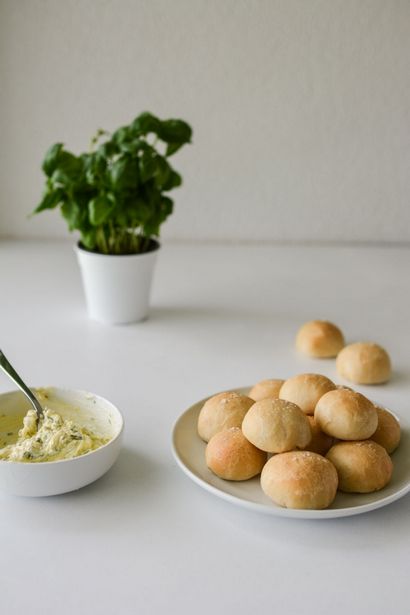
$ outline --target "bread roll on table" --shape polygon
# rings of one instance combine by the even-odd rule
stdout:
[[[399,445],[401,436],[401,430],[399,421],[387,410],[377,405],[375,405],[378,416],[378,425],[376,430],[370,439],[384,447],[389,454],[393,453]]]
[[[317,403],[322,396],[329,391],[335,389],[335,384],[328,378],[320,374],[309,374],[300,374],[290,378],[285,381],[280,390],[279,397],[297,404],[305,414],[313,415]]]
[[[263,468],[261,476],[261,485],[264,493],[280,506],[298,509],[323,509],[328,507],[335,499],[338,483],[338,477],[335,467],[326,459],[320,455],[309,451],[292,451],[273,456]]]
[[[208,468],[218,476],[226,480],[240,481],[249,479],[259,474],[267,460],[267,454],[256,447],[247,440],[239,427],[234,427],[229,429],[219,432],[212,437],[208,443],[206,449],[206,461]]]
[[[209,441],[211,437],[220,431],[233,427],[240,427],[242,423],[243,419],[250,407],[254,404],[254,400],[246,396],[231,391],[218,394],[212,397],[205,402],[200,412],[198,419],[198,434],[205,442]]]
[[[278,453],[298,448],[303,448],[311,441],[311,432],[308,420],[300,408],[291,402],[279,399],[264,399],[254,403],[244,418],[242,425],[242,430],[246,438],[261,450],[273,453]]]
[[[260,381],[253,386],[250,391],[248,396],[256,401],[267,398],[272,398],[276,399],[279,398],[279,392],[284,380],[276,379],[266,379]]]
[[[366,342],[358,342],[347,346],[341,350],[336,359],[336,368],[340,376],[352,382],[359,384],[377,384],[386,382],[390,379],[391,373],[391,363],[390,358],[386,350],[377,344]]]
[[[378,418],[376,409],[373,403],[361,394],[347,389],[337,389],[327,393],[321,397],[316,406],[314,415],[315,419],[321,430],[329,435],[342,440],[363,440],[371,437],[376,430],[378,423]]]
[[[310,356],[320,358],[336,357],[339,352],[344,346],[344,336],[338,327],[331,322],[319,320],[315,320],[305,323],[299,330],[296,339],[296,347],[298,351]]]
[[[339,480],[339,489],[345,492],[368,493],[380,490],[387,485],[391,478],[393,469],[393,464],[388,454],[384,448],[375,442],[368,440],[367,441],[349,442],[340,442],[333,446],[325,457],[333,463],[337,471]]]

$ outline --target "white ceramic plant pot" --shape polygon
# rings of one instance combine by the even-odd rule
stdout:
[[[155,246],[151,251],[140,254],[130,255],[107,255],[90,252],[76,245],[76,251],[81,272],[89,317],[94,320],[109,324],[125,324],[143,320],[148,317],[151,283],[159,245],[156,241]]]

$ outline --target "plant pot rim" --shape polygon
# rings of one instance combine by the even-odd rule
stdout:
[[[144,252],[129,254],[105,254],[89,250],[82,246],[80,241],[77,242],[74,247],[75,250],[89,255],[98,258],[118,258],[125,259],[129,258],[142,257],[156,252],[162,247],[158,240],[154,239],[150,239],[150,244],[151,248]]]

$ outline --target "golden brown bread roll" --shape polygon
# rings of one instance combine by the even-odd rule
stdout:
[[[284,380],[276,379],[266,379],[260,381],[253,386],[249,393],[249,397],[256,401],[267,398],[272,398],[277,399],[279,396],[279,392]]]
[[[261,450],[273,453],[277,453],[305,447],[311,440],[311,431],[307,418],[297,405],[287,401],[278,399],[262,399],[253,405],[244,418],[242,425],[242,430],[246,438]]]
[[[377,412],[374,404],[361,394],[347,389],[337,389],[327,393],[321,397],[316,406],[314,417],[321,430],[329,435],[342,440],[363,440],[371,437],[377,428],[378,420]]]
[[[390,379],[391,373],[391,364],[389,356],[385,349],[375,343],[363,342],[358,342],[347,346],[341,350],[337,357],[336,364],[336,368],[340,376],[352,382],[360,384],[377,384],[386,382]]]
[[[320,455],[309,451],[292,451],[273,456],[263,468],[261,476],[261,485],[264,493],[280,506],[298,509],[322,509],[328,507],[334,500],[338,484],[338,477],[335,467],[326,459]]]
[[[352,442],[340,442],[332,447],[325,457],[335,465],[339,479],[339,489],[345,492],[368,493],[382,489],[391,479],[393,468],[392,462],[388,454],[384,448],[371,440],[366,441]]]
[[[223,392],[212,397],[205,402],[200,412],[198,419],[198,434],[205,442],[209,441],[211,437],[220,431],[233,427],[240,427],[246,413],[255,402],[248,397],[234,392]]]
[[[331,380],[324,376],[319,374],[312,374],[300,374],[290,378],[284,382],[280,390],[279,397],[297,404],[305,414],[313,414],[317,403],[322,396],[329,391],[335,389],[335,385]]]
[[[297,350],[310,356],[320,358],[335,357],[344,346],[344,336],[338,327],[331,322],[318,320],[314,320],[306,323],[299,329],[296,339],[296,346]]]
[[[396,418],[389,412],[385,408],[375,405],[378,415],[378,425],[376,431],[372,434],[371,439],[372,440],[385,448],[390,455],[398,446],[400,442],[401,434],[400,424]]]
[[[208,468],[218,476],[226,480],[240,481],[249,479],[260,473],[267,459],[267,454],[256,447],[247,440],[243,434],[241,429],[237,427],[232,428],[219,432],[212,437],[208,443],[206,449],[206,461]]]
[[[345,385],[336,385],[336,389],[340,390],[341,389],[353,391],[355,389],[352,389],[352,388]]]
[[[312,437],[310,442],[304,449],[324,456],[328,451],[334,443],[334,438],[328,435],[321,430],[319,426],[316,422],[313,416],[310,415],[306,417],[309,421],[311,430]]]

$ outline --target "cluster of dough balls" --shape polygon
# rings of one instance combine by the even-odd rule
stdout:
[[[207,444],[205,454],[208,469],[224,480],[243,481],[261,474],[261,486],[264,493],[280,506],[303,509],[320,509],[328,507],[333,501],[338,489],[345,492],[368,493],[382,489],[390,480],[393,468],[390,455],[398,446],[400,439],[400,426],[396,418],[385,409],[374,404],[362,395],[347,387],[337,386],[328,378],[319,374],[300,374],[285,380],[274,379],[259,381],[246,396],[232,391],[218,394],[208,399],[201,408],[198,419],[198,434]]]
[[[349,381],[359,384],[378,384],[387,382],[391,375],[391,362],[387,351],[379,345],[371,342],[359,342],[345,345],[344,336],[340,329],[334,324],[327,321],[316,320],[305,323],[299,330],[296,337],[296,347],[299,351],[312,357],[323,358],[329,358],[336,357],[336,368],[339,375]]]

